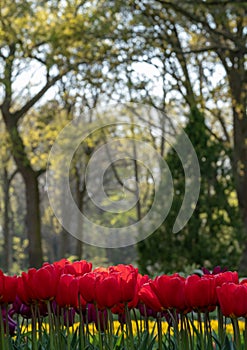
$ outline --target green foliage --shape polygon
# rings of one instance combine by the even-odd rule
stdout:
[[[28,249],[30,264],[34,266],[41,265],[43,257],[41,237],[40,202],[38,177],[45,172],[48,152],[58,132],[64,124],[65,119],[69,121],[71,117],[68,102],[72,100],[74,104],[78,103],[73,95],[82,95],[79,91],[93,86],[102,87],[102,68],[107,58],[111,56],[110,52],[113,46],[113,37],[117,24],[117,19],[115,15],[115,4],[107,9],[108,1],[93,2],[89,1],[45,1],[40,2],[33,0],[16,1],[2,0],[0,14],[0,63],[2,67],[0,71],[0,105],[1,117],[4,121],[10,142],[9,152],[16,163],[18,172],[22,175],[26,188],[26,206],[22,205],[22,210],[27,216],[26,225],[29,244]],[[55,119],[57,113],[55,103],[48,103],[46,94],[50,88],[54,88],[53,95],[58,91],[58,84],[65,85],[68,92],[64,91],[60,96],[60,100],[66,108],[61,119]],[[82,96],[80,103],[86,101]],[[7,148],[3,145],[1,153]]]
[[[169,324],[163,319],[148,320],[142,318],[120,326],[116,320],[112,324],[113,328],[109,328],[98,332],[93,324],[85,324],[80,321],[72,326],[67,326],[56,317],[55,320],[50,319],[51,323],[47,323],[47,318],[40,320],[39,326],[30,324],[27,329],[26,321],[23,322],[23,327],[17,330],[15,336],[5,335],[1,327],[0,334],[0,340],[1,348],[7,350],[44,350],[48,349],[53,350],[63,349],[74,350],[101,350],[105,349],[114,350],[181,350],[185,349],[190,350],[217,350],[246,349],[246,341],[245,334],[243,330],[244,322],[237,319],[231,319],[233,326],[233,332],[229,328],[229,321],[226,317],[224,325],[220,326],[218,321],[203,313],[192,318],[187,315],[181,315],[176,319],[172,317]],[[132,340],[127,336],[131,329],[133,332]],[[220,339],[220,331],[222,331],[223,337]],[[201,319],[204,315],[204,321]],[[168,312],[172,315],[172,311]],[[56,324],[52,323],[56,320]],[[212,322],[214,325],[212,329]]]
[[[147,240],[139,245],[140,263],[143,269],[172,271],[177,269],[184,270],[185,266],[225,264],[233,267],[237,264],[242,242],[241,226],[237,205],[241,206],[242,212],[246,213],[246,203],[244,175],[246,156],[246,129],[244,113],[246,102],[245,74],[245,41],[246,11],[244,2],[232,2],[190,1],[179,3],[172,1],[147,1],[131,0],[123,4],[118,1],[91,1],[69,0],[62,1],[12,0],[2,0],[0,12],[0,61],[1,107],[9,128],[9,135],[1,126],[0,149],[2,164],[7,166],[10,176],[15,168],[12,156],[18,157],[24,168],[31,168],[37,177],[45,169],[48,152],[57,134],[66,122],[79,115],[86,106],[95,106],[99,98],[104,99],[103,94],[124,100],[129,99],[159,105],[160,97],[156,87],[162,82],[163,96],[161,108],[171,112],[171,119],[179,111],[198,105],[203,112],[206,120],[196,112],[190,118],[186,131],[195,147],[199,158],[202,175],[201,195],[192,219],[180,233],[174,235],[171,230],[182,201],[184,190],[184,178],[182,166],[176,154],[170,153],[167,157],[173,176],[176,194],[170,214],[165,223]],[[20,243],[24,241],[25,229],[23,217],[26,209],[20,191],[15,191],[12,197],[11,208],[12,232]],[[44,195],[44,178],[39,177],[43,209],[42,228],[47,247],[54,245],[52,240],[60,234],[61,228],[51,214]],[[89,208],[96,220],[102,220],[114,226],[123,226],[135,221],[137,214],[135,208],[122,215],[99,212]],[[121,199],[123,194],[111,170],[106,173],[106,185],[109,197],[114,201]],[[87,149],[92,153],[97,146],[104,142],[104,135],[96,135],[83,150],[82,163],[87,164]],[[153,184],[142,182],[141,212],[143,216],[151,202],[145,202],[145,194],[153,190]],[[154,68],[157,75],[151,77],[144,72],[140,73],[136,68],[139,62],[145,62],[145,69]],[[122,178],[131,171],[131,163],[126,167],[116,164],[119,173]],[[110,261],[119,261],[120,250],[110,254],[106,252]],[[46,103],[50,97],[44,94],[53,86],[54,101]],[[76,170],[72,163],[71,182],[75,186]],[[93,252],[91,256],[98,256],[101,261],[105,259],[106,253]],[[1,187],[0,191],[1,215],[4,207]],[[24,249],[14,263],[23,260]],[[36,236],[34,231],[30,230],[29,240]],[[18,244],[14,243],[14,252],[19,253]],[[125,259],[129,251],[122,252],[121,258]],[[237,122],[232,123],[232,112]],[[20,180],[13,183],[19,188]],[[218,68],[222,76],[218,79]],[[133,249],[129,257],[134,258]],[[232,181],[234,171],[236,182]],[[78,192],[72,191],[75,198]],[[213,132],[208,133],[206,126]]]
[[[182,271],[189,266],[206,266],[210,268],[218,264],[232,268],[236,268],[241,254],[241,243],[243,239],[241,222],[229,163],[230,151],[210,135],[206,128],[204,116],[196,110],[190,114],[185,130],[195,149],[199,161],[201,174],[201,186],[200,195],[194,213],[184,228],[179,233],[173,233],[172,228],[183,200],[185,181],[183,167],[179,158],[174,151],[168,153],[166,160],[172,173],[174,185],[174,198],[171,210],[166,220],[156,232],[138,245],[139,265],[143,271],[152,273]]]

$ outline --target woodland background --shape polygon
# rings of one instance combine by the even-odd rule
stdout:
[[[120,1],[54,0],[48,1],[26,0],[0,0],[0,86],[0,265],[4,271],[13,273],[30,266],[40,266],[44,260],[52,261],[65,257],[90,260],[96,264],[137,263],[141,271],[151,273],[184,271],[203,266],[210,268],[218,264],[247,273],[247,117],[246,113],[247,91],[247,2],[222,0],[177,1],[173,0],[132,0]],[[173,176],[175,196],[168,218],[155,233],[135,246],[118,249],[104,249],[86,245],[69,235],[57,221],[49,205],[46,190],[46,170],[48,155],[57,135],[68,122],[80,116],[85,118],[85,125],[93,122],[90,110],[95,107],[104,106],[113,101],[117,103],[128,101],[148,104],[164,112],[166,117],[154,122],[150,119],[145,139],[166,159]],[[172,227],[183,199],[184,181],[182,164],[174,151],[167,152],[164,140],[166,133],[176,133],[178,125],[183,127],[194,146],[199,160],[201,172],[201,192],[194,214],[183,230],[176,234],[172,233]],[[118,162],[106,173],[105,186],[112,199],[121,197],[121,185],[126,173],[142,184],[140,198],[131,212],[113,217],[108,213],[102,213],[102,217],[112,225],[121,225],[140,220],[151,206],[153,186],[151,176],[137,161],[125,163]],[[88,138],[74,158],[71,170],[71,189],[81,211],[91,206],[85,187],[84,173],[86,165],[95,149],[104,142],[106,135],[99,132]],[[118,136],[119,130],[112,128],[105,131],[110,135]],[[134,137],[135,130],[120,131]],[[154,136],[157,129],[161,132],[159,137]]]

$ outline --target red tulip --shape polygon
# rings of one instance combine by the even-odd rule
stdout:
[[[119,281],[121,293],[121,297],[120,299],[121,303],[129,303],[128,305],[131,309],[131,307],[135,307],[138,301],[137,293],[138,291],[137,276],[138,278],[138,269],[133,267],[132,265],[126,265],[120,264],[116,266],[110,266],[109,269],[109,274],[113,274],[119,276],[118,282]]]
[[[138,269],[133,267],[133,265],[129,264],[130,265],[119,264],[115,266],[111,266],[108,268],[108,272],[110,273],[115,272],[122,274],[120,275],[127,275],[132,272],[136,274],[137,276],[138,272]]]
[[[100,277],[100,275],[93,272],[89,272],[80,277],[79,277],[78,281],[79,285],[79,292],[80,294],[87,303],[94,303],[96,299],[96,287],[97,281]]]
[[[33,276],[36,272],[37,270],[33,268],[30,268],[27,273],[23,271],[21,277],[18,278],[18,284],[17,293],[22,302],[26,304],[31,304],[35,299],[35,288],[34,290],[32,289],[36,287],[32,285],[34,284],[29,283]]]
[[[138,304],[140,300],[139,299],[139,294],[138,296],[139,291],[143,285],[149,281],[150,279],[148,275],[144,275],[144,276],[138,273],[136,279],[136,283],[135,294],[133,298],[128,304],[128,308],[131,309],[137,307]]]
[[[8,303],[13,303],[15,299],[17,290],[17,277],[15,276],[8,276],[4,275],[2,271],[0,269],[0,302],[1,304]]]
[[[156,312],[158,312],[162,311],[162,306],[160,302],[150,285],[150,282],[143,284],[141,288],[138,293],[139,298],[142,303],[143,303],[149,308]]]
[[[118,275],[110,274],[107,276],[103,276],[97,280],[96,297],[96,302],[99,308],[102,309],[107,308],[111,308],[117,304],[121,301],[121,290],[120,286],[119,277]]]
[[[139,272],[134,280],[136,279],[136,282],[131,285],[133,286],[128,285],[127,288],[130,288],[129,293],[134,293],[132,299],[127,304],[129,309],[132,309],[137,307],[139,303],[140,302],[138,293],[140,289],[143,284],[148,282],[150,278],[146,275],[142,276]],[[124,297],[121,291],[121,303],[119,303],[114,307],[111,309],[112,313],[117,314],[119,315],[124,313],[125,311],[125,304],[127,301],[126,293]],[[123,286],[120,281],[120,287],[122,291]]]
[[[119,276],[120,292],[120,301],[124,303],[129,302],[134,299],[135,295],[136,295],[137,279],[137,275],[135,272],[131,272],[125,275],[121,275]]]
[[[72,263],[68,263],[64,265],[63,272],[65,274],[71,274],[76,276],[80,276],[91,271],[92,269],[92,263],[90,263],[84,260],[80,260],[82,261],[77,261]]]
[[[217,294],[220,306],[221,309],[224,316],[231,317],[246,317],[247,315],[247,285],[245,284],[226,283],[221,286],[217,288]]]
[[[108,275],[109,273],[109,268],[103,267],[98,267],[94,269],[93,272],[97,274],[104,274]]]
[[[235,270],[234,272],[230,271],[225,271],[227,272],[218,273],[216,276],[215,274],[216,286],[220,286],[225,283],[231,282],[237,284],[239,283],[238,273]]]
[[[53,265],[48,264],[37,270],[32,268],[28,270],[28,273],[23,272],[22,275],[21,280],[18,281],[18,294],[20,298],[23,302],[27,304],[36,301],[40,301],[53,300],[55,297],[60,276],[61,270]]]
[[[154,292],[157,296],[164,310],[165,309],[176,309],[179,311],[184,311],[188,309],[188,306],[186,302],[185,295],[185,278],[177,274],[175,274],[170,276],[166,275],[159,276],[155,278],[155,280],[150,282],[150,285]]]
[[[64,258],[63,258],[58,261],[53,262],[53,265],[57,267],[63,268],[68,264],[70,264],[70,261]],[[43,264],[43,266],[50,264],[46,262],[46,263]]]
[[[53,300],[55,297],[57,290],[60,277],[60,270],[58,269],[53,265],[47,265],[37,270],[33,277],[32,281],[34,290],[35,290],[35,298],[42,301],[49,300]]]
[[[215,275],[203,275],[201,278],[197,275],[192,275],[187,277],[185,283],[185,295],[188,306],[195,310],[204,312],[205,310],[212,311],[217,304],[216,286],[216,282]]]
[[[72,307],[77,308],[78,306],[78,292],[79,294],[78,285],[78,279],[71,275],[67,274],[63,274],[60,278],[55,299],[57,304],[61,307]]]

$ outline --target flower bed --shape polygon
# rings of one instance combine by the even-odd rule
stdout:
[[[202,276],[192,274],[186,278],[178,274],[158,276],[152,280],[146,275],[142,275],[131,265],[121,265],[92,269],[92,265],[86,261],[70,262],[64,259],[52,264],[45,263],[39,270],[32,268],[18,276],[7,276],[1,273],[0,292],[1,307],[0,320],[0,349],[52,349],[67,349],[71,350],[88,349],[186,349],[247,349],[247,324],[245,318],[247,314],[247,280],[239,281],[237,272],[215,270],[212,275],[206,270]]]

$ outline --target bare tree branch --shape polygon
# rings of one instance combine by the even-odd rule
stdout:
[[[13,117],[17,123],[22,116],[23,116],[34,106],[36,102],[38,102],[41,98],[48,90],[51,87],[59,80],[60,80],[65,73],[60,73],[47,82],[41,90],[35,95],[20,109],[13,113]]]

